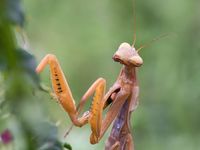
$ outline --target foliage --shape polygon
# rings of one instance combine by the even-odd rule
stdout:
[[[17,43],[16,36],[14,30],[17,26],[23,26],[24,22],[24,14],[21,9],[21,5],[19,0],[14,1],[10,0],[1,1],[0,18],[0,49],[1,53],[0,58],[1,82],[1,90],[0,113],[0,127],[1,139],[3,143],[0,147],[1,150],[9,145],[13,148],[11,149],[22,150],[36,150],[34,149],[43,150],[59,150],[63,149],[62,143],[58,140],[57,133],[57,127],[45,119],[46,116],[43,110],[44,108],[39,102],[36,97],[33,93],[37,91],[39,86],[39,77],[35,72],[36,62],[34,56],[24,49]],[[15,26],[11,25],[14,23]]]

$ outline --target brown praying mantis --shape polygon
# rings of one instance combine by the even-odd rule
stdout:
[[[58,61],[54,55],[50,54],[46,55],[42,60],[36,69],[36,72],[39,73],[44,69],[46,65],[50,65],[51,78],[54,91],[57,97],[59,102],[68,114],[72,122],[76,126],[81,127],[87,123],[89,123],[91,127],[92,133],[90,139],[91,144],[98,143],[112,122],[115,120],[113,127],[107,142],[106,143],[106,150],[133,150],[133,140],[131,135],[130,126],[129,122],[131,113],[136,107],[138,103],[139,88],[138,83],[136,76],[136,68],[141,66],[143,63],[143,61],[134,47],[129,45],[128,43],[122,43],[116,52],[113,57],[114,61],[119,62],[123,65],[119,75],[116,81],[105,95],[106,84],[106,80],[102,78],[97,79],[91,86],[83,96],[78,106],[76,108],[75,102],[70,89],[67,81],[60,66]],[[79,118],[79,112],[85,103],[88,99],[95,92],[90,110],[86,112]],[[107,107],[109,107],[107,112],[104,118],[102,116],[102,111]]]

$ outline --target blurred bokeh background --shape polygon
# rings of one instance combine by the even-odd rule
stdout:
[[[170,0],[166,1],[156,0],[145,1],[137,0],[135,4],[136,22],[134,22],[133,11],[133,0],[86,0],[82,1],[70,0],[24,0],[23,3],[26,14],[27,20],[25,27],[29,40],[32,52],[36,57],[39,62],[46,54],[51,53],[56,55],[59,60],[77,103],[94,80],[101,76],[107,80],[107,88],[109,88],[115,80],[120,70],[121,65],[112,61],[112,56],[122,42],[132,43],[133,33],[137,32],[136,48],[157,36],[166,33],[173,33],[177,36],[170,36],[164,39],[157,41],[147,48],[139,51],[144,61],[144,65],[138,69],[138,79],[140,83],[140,104],[138,108],[132,115],[131,119],[135,146],[137,150],[196,150],[200,149],[200,66],[199,60],[200,54],[200,1],[196,0],[185,1],[179,0]],[[37,93],[49,112],[49,119],[59,124],[59,134],[61,138],[71,144],[74,150],[99,150],[104,149],[104,142],[108,136],[109,130],[99,144],[93,145],[89,144],[90,129],[88,125],[82,128],[74,128],[65,140],[63,136],[66,130],[71,124],[68,116],[60,106],[44,92]],[[41,81],[46,85],[51,86],[49,74],[49,70],[47,68],[41,75]],[[133,30],[133,23],[136,23],[136,31]],[[91,105],[88,102],[87,109]]]

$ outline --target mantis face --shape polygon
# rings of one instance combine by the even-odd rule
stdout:
[[[113,56],[114,61],[119,62],[122,64],[127,65],[125,66],[130,66],[139,67],[143,64],[143,60],[142,59],[139,55],[135,48],[131,46],[129,45],[131,44],[126,43],[122,43],[119,47],[115,54]]]

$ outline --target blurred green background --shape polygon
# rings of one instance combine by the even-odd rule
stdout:
[[[169,0],[167,1],[155,0],[146,1],[136,0],[136,29],[137,37],[136,48],[157,36],[166,33],[175,33],[176,35],[155,42],[151,46],[140,51],[140,54],[144,61],[144,65],[138,69],[138,79],[140,83],[140,104],[137,110],[133,114],[131,119],[136,150],[196,150],[200,149],[200,71],[199,67],[200,47],[200,1],[196,0],[185,1],[179,0]],[[108,89],[115,80],[118,75],[121,65],[112,61],[112,56],[122,42],[132,43],[134,18],[133,17],[133,0],[86,0],[82,1],[72,0],[23,0],[27,19],[25,28],[29,39],[32,52],[37,57],[38,63],[46,54],[51,53],[57,56],[68,80],[74,96],[77,102],[95,79],[102,77],[107,80]],[[49,118],[59,125],[59,133],[61,138],[71,144],[74,150],[99,150],[104,149],[104,143],[108,136],[109,130],[99,144],[93,145],[89,144],[90,129],[88,125],[82,128],[74,128],[66,139],[62,138],[66,130],[71,124],[68,116],[61,107],[46,94],[41,92],[39,94],[42,98],[50,113]],[[41,79],[44,84],[51,86],[50,81],[49,72],[47,68],[41,75]]]

